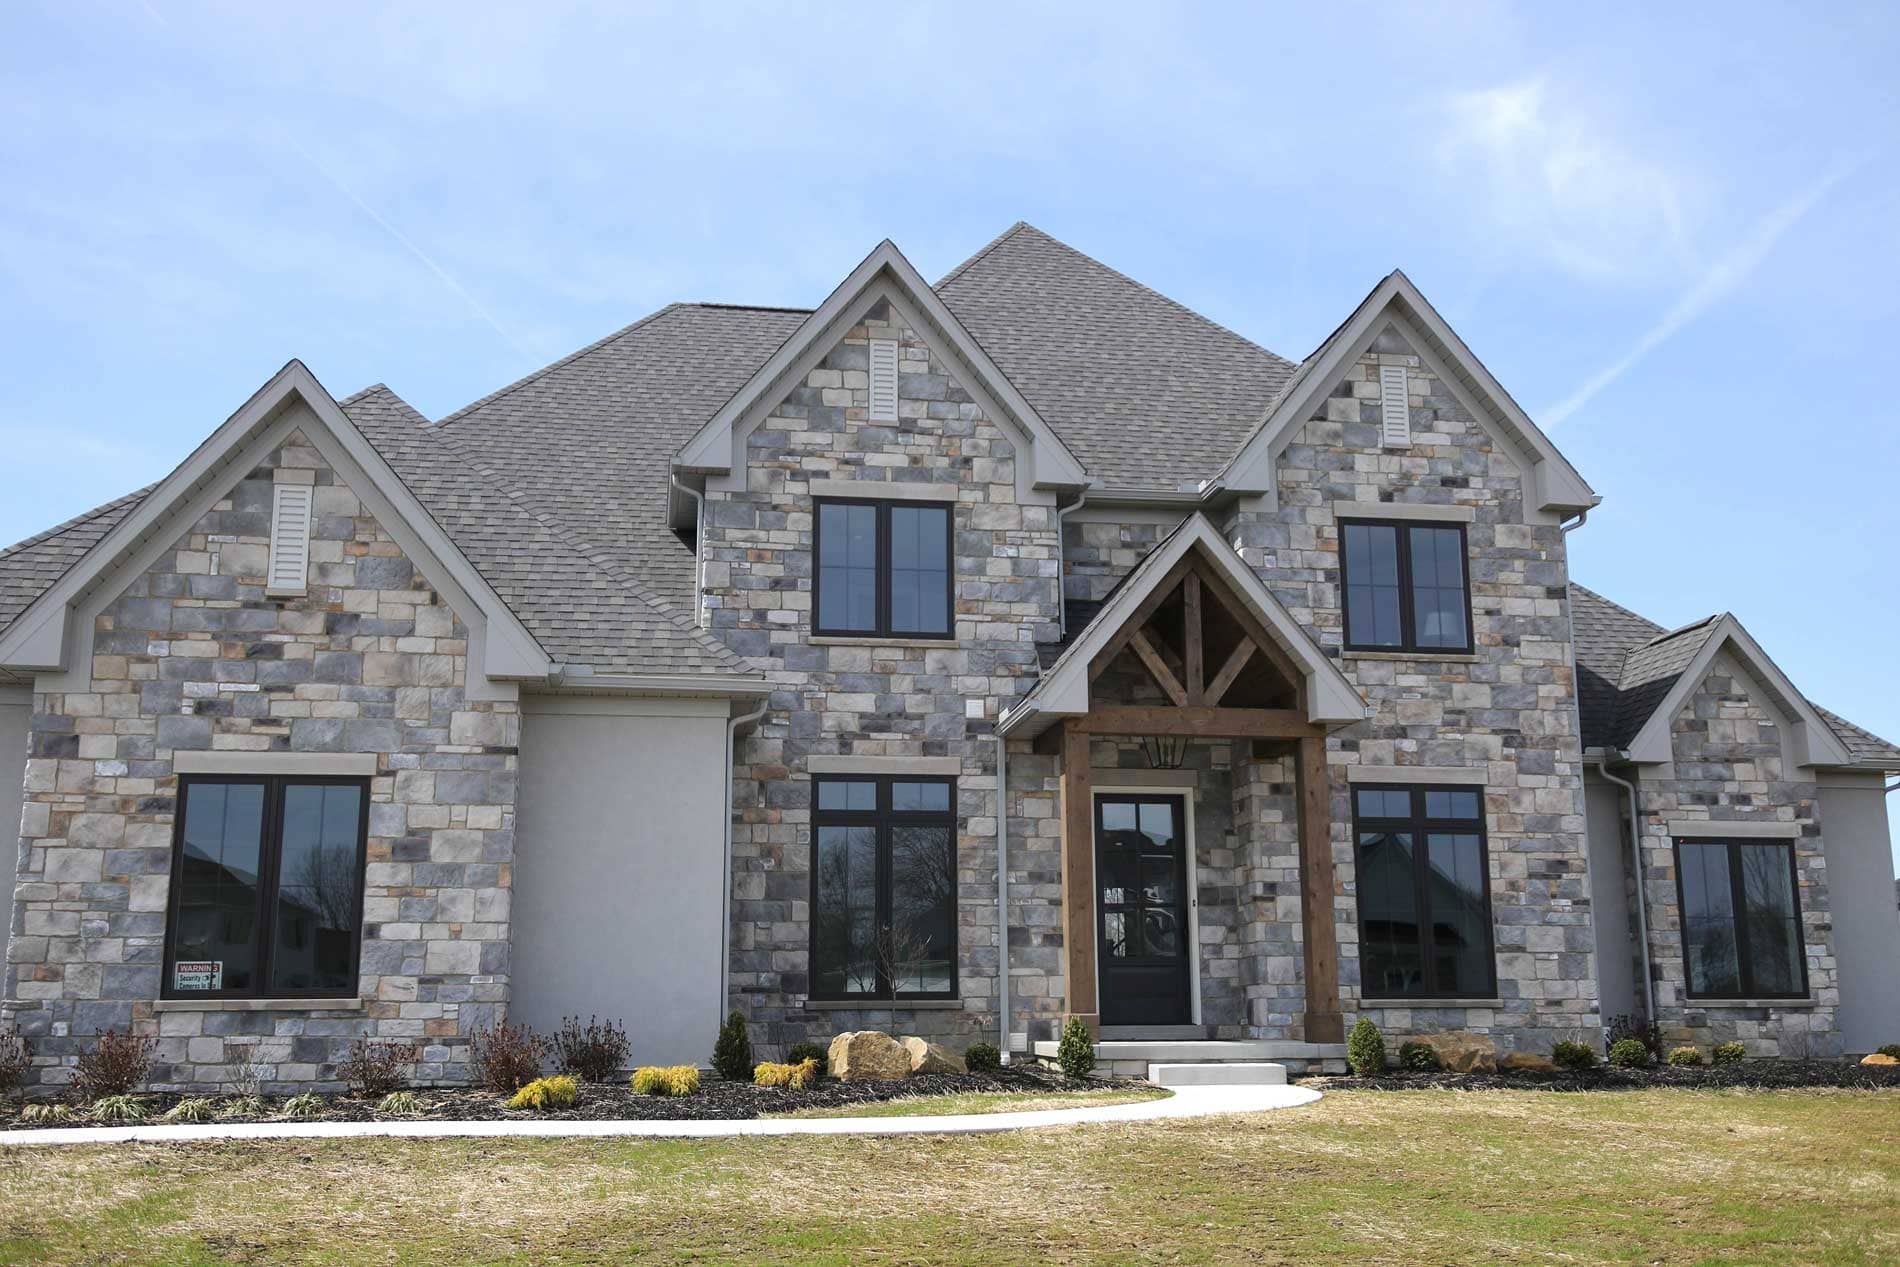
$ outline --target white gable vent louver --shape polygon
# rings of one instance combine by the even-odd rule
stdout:
[[[898,417],[898,346],[895,340],[872,340],[869,349],[869,418],[875,422],[896,422]]]
[[[1411,442],[1408,372],[1405,366],[1385,365],[1380,371],[1382,412],[1381,443],[1385,446],[1407,447]]]
[[[312,485],[279,483],[275,485],[267,593],[275,595],[293,595],[306,593],[313,504]]]

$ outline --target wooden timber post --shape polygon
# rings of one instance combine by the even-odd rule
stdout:
[[[1308,1043],[1339,1043],[1345,1040],[1339,1002],[1338,955],[1334,907],[1335,878],[1331,839],[1331,810],[1324,737],[1306,736],[1297,740],[1298,821],[1306,1008],[1303,1034]]]
[[[1078,720],[1064,722],[1060,757],[1061,887],[1066,1015],[1081,1018],[1095,1035],[1100,1033],[1095,937],[1094,848],[1089,734]]]

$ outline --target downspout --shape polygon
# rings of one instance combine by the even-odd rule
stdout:
[[[1654,1024],[1657,1020],[1650,957],[1650,948],[1647,915],[1647,892],[1642,855],[1637,785],[1610,772],[1606,762],[1600,759],[1595,763],[1600,776],[1625,789],[1629,840],[1636,893],[1640,955],[1647,1021]]]
[[[763,701],[753,712],[729,718],[725,732],[725,800],[723,820],[723,885],[721,905],[721,994],[718,1016],[723,1021],[730,1006],[730,959],[733,871],[733,843],[732,820],[735,782],[736,734],[738,727],[760,720],[770,705]]]
[[[703,492],[694,489],[682,481],[676,473],[668,473],[672,487],[693,499],[695,503],[694,549],[695,555],[695,581],[694,612],[695,624],[703,628],[706,624],[704,593],[705,578],[703,553],[704,547],[705,511],[705,497]]]
[[[1064,520],[1065,516],[1082,507],[1088,500],[1088,490],[1085,485],[1081,490],[1075,502],[1066,507],[1058,507],[1056,511],[1057,582],[1057,601],[1059,640],[1066,640],[1067,632],[1066,622]]]
[[[997,794],[996,814],[997,828],[997,887],[999,966],[998,988],[999,1008],[999,1051],[1004,1065],[1009,1064],[1011,1058],[1010,1023],[1008,882],[1007,737],[999,731],[995,734]]]

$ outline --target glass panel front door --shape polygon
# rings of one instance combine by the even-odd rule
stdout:
[[[1189,955],[1194,951],[1189,934],[1186,852],[1182,797],[1150,794],[1102,794],[1096,801],[1096,861],[1099,977],[1101,1020],[1104,1025],[1173,1025],[1190,1023]]]

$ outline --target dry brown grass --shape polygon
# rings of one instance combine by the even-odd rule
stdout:
[[[650,1259],[731,1262],[1247,1261],[1502,1262],[1900,1262],[1900,1094],[1855,1092],[1663,1093],[1335,1093],[1311,1108],[1237,1118],[1065,1128],[995,1136],[707,1141],[360,1141],[117,1147],[0,1151],[0,1262],[119,1263],[574,1263]]]

